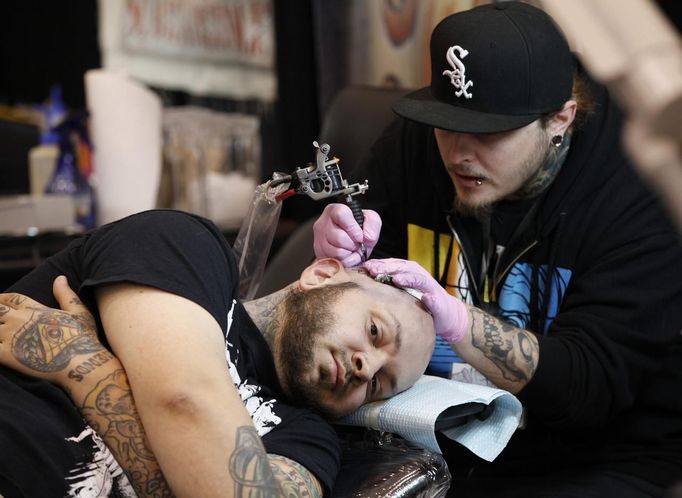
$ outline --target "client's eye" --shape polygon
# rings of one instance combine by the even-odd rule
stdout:
[[[373,339],[376,339],[378,335],[378,329],[375,323],[373,322],[371,322],[370,329],[370,333]]]
[[[371,384],[371,391],[372,395],[376,394],[377,390],[377,383],[378,383],[376,374],[372,377]]]

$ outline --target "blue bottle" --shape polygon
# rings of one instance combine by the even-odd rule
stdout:
[[[59,138],[59,145],[60,151],[55,171],[45,190],[45,194],[68,194],[73,198],[75,209],[75,218],[77,223],[87,231],[95,226],[95,219],[93,189],[78,167],[72,136],[73,130],[68,120],[56,128]]]

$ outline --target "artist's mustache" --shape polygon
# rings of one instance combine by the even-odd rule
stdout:
[[[475,177],[485,179],[486,177],[485,173],[480,172],[476,171],[476,167],[467,163],[458,163],[460,164],[449,165],[448,170],[452,173],[462,176]]]

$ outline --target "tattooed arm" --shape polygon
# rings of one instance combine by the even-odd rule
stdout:
[[[88,423],[101,437],[123,469],[139,497],[166,497],[172,494],[150,449],[136,410],[126,375],[120,363],[98,340],[94,321],[91,315],[68,286],[65,279],[59,278],[54,283],[55,296],[64,311],[48,308],[27,297],[17,294],[0,294],[0,363],[27,375],[51,381],[65,389]]]
[[[514,327],[471,305],[467,305],[469,320],[469,332],[460,342],[450,345],[465,361],[473,366],[498,387],[514,393],[518,392],[530,381],[537,367],[539,355],[538,341],[532,332]]]
[[[55,382],[67,390],[89,423],[101,436],[128,475],[139,496],[171,496],[172,494],[149,445],[136,409],[126,375],[118,360],[98,342],[93,319],[64,281],[54,287],[63,286],[55,295],[65,312],[45,307],[27,297],[16,294],[0,294],[0,363],[26,374]],[[221,422],[233,431],[234,446],[221,449],[220,461],[225,464],[219,470],[227,482],[227,488],[212,488],[210,494],[201,492],[178,493],[179,496],[198,496],[322,497],[321,486],[315,477],[298,463],[281,456],[267,454],[249,417],[246,425],[231,425],[228,418]],[[205,481],[196,485],[196,490],[210,484],[211,476],[196,462],[187,458],[187,474]],[[179,453],[179,458],[186,458],[187,454]]]

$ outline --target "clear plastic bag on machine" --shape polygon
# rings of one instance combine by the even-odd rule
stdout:
[[[261,281],[276,229],[281,211],[282,203],[277,196],[287,190],[290,182],[283,180],[290,176],[275,172],[272,179],[256,187],[251,205],[233,245],[233,249],[238,260],[240,285],[239,298],[246,300],[253,299]]]

